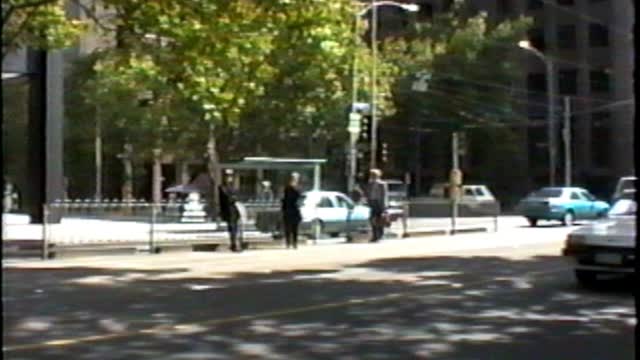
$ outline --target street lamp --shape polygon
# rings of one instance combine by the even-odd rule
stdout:
[[[370,10],[372,11],[371,37],[372,55],[372,70],[371,93],[371,129],[372,133],[370,141],[370,168],[376,168],[377,138],[377,129],[378,125],[377,120],[377,111],[376,106],[377,88],[376,84],[377,80],[377,31],[378,13],[377,8],[380,6],[394,6],[402,9],[408,12],[417,12],[419,8],[418,4],[402,3],[391,1],[379,1],[371,0],[369,6],[359,13],[358,16],[362,16]]]
[[[376,67],[377,53],[377,6],[395,6],[400,8],[409,12],[418,12],[419,6],[415,4],[400,3],[393,1],[372,1],[366,7],[355,15],[354,28],[354,44],[357,39],[358,19],[363,16],[372,9],[372,32],[371,36],[373,56],[372,83],[372,100],[370,105],[372,122],[371,153],[371,168],[374,168],[376,164],[377,136],[377,120],[375,108],[376,88],[376,79],[377,71]],[[349,153],[350,163],[348,175],[348,188],[351,192],[355,186],[356,156],[355,144],[357,131],[354,136],[354,129],[359,128],[361,117],[357,109],[360,105],[358,104],[357,87],[357,58],[354,56],[352,76],[352,103],[351,112],[349,116],[349,125],[348,130],[351,135],[350,149]]]
[[[549,185],[554,187],[556,174],[556,150],[555,141],[554,100],[555,96],[554,91],[554,76],[553,63],[551,59],[538,50],[534,48],[528,40],[523,40],[518,43],[519,47],[530,52],[543,61],[545,65],[546,69],[547,95],[547,120],[548,142],[549,170]]]

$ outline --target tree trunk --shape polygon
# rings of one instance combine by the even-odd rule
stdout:
[[[207,144],[207,169],[209,177],[209,192],[208,196],[209,214],[212,220],[216,220],[218,212],[217,206],[219,203],[219,195],[217,189],[217,185],[220,184],[220,167],[214,130],[214,126],[210,124],[209,131],[209,138]]]
[[[162,151],[159,147],[152,150],[153,154],[152,179],[152,202],[157,204],[161,202],[162,198],[162,168],[161,159]]]
[[[129,143],[125,143],[123,153],[118,156],[122,159],[124,168],[124,179],[122,189],[122,201],[129,202],[133,200],[133,168],[131,159],[133,151],[132,145]]]

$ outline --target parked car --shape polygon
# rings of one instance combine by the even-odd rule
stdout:
[[[495,202],[496,199],[486,185],[462,185],[461,192],[462,190],[461,202]],[[448,191],[449,183],[436,183],[431,188],[429,192],[429,197],[438,198],[448,198]]]
[[[598,279],[598,275],[615,273],[620,274],[635,274],[636,218],[637,204],[632,195],[627,197],[622,193],[620,198],[616,201],[608,213],[607,218],[579,228],[569,234],[565,243],[562,254],[571,259],[577,281],[581,284],[587,286],[593,285]],[[631,191],[627,193],[635,193]]]
[[[522,215],[526,217],[530,225],[535,227],[539,220],[555,220],[560,221],[567,226],[572,226],[575,219],[593,219],[605,217],[610,207],[608,203],[597,199],[585,189],[576,187],[545,187],[530,194],[519,202],[516,208]]]
[[[612,197],[612,202],[614,202],[618,199],[622,197],[623,193],[628,190],[635,190],[636,186],[637,178],[634,176],[626,176],[620,178],[617,183],[614,193]]]
[[[343,193],[327,191],[308,191],[303,194],[300,207],[302,217],[302,221],[300,225],[300,234],[316,238],[324,234],[329,234],[335,237],[342,233],[368,230],[369,224],[370,207],[362,205],[357,205]]]

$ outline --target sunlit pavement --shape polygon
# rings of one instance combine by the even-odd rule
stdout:
[[[302,247],[298,250],[263,250],[239,254],[197,253],[102,257],[17,263],[3,268],[3,342],[5,359],[234,359],[241,358],[296,359],[426,358],[437,359],[634,359],[635,312],[630,281],[613,280],[596,289],[579,289],[574,281],[569,267],[559,255],[567,228],[552,225],[536,228],[519,227],[501,232],[389,240],[374,244],[341,244]]]

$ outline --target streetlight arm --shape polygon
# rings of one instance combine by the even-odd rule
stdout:
[[[393,1],[378,1],[368,5],[361,11],[356,15],[362,16],[372,9],[373,7],[384,6],[394,6],[399,7],[406,11],[411,12],[417,12],[419,9],[419,5],[410,3],[409,4],[405,3],[401,3]]]

